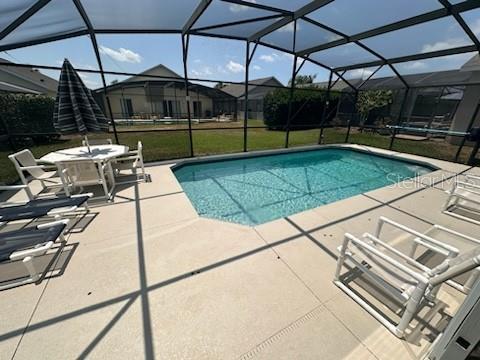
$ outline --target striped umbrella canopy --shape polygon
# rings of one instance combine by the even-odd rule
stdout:
[[[85,134],[89,132],[107,131],[109,126],[107,119],[93,97],[90,90],[86,87],[78,74],[69,61],[65,59],[61,71],[54,111],[53,121],[55,129],[62,134],[71,134],[76,133]]]

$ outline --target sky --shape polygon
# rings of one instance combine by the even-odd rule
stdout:
[[[110,35],[98,34],[97,38],[104,70],[134,73],[138,73],[162,63],[182,77],[183,71],[181,39],[179,35],[166,34],[156,35],[135,34]],[[361,1],[337,0],[310,14],[309,17],[350,35],[439,8],[438,0],[390,0],[365,0]],[[452,17],[448,17],[363,40],[364,44],[388,58],[432,51],[471,44],[470,40]],[[187,66],[189,77],[223,81],[243,81],[245,77],[245,42],[201,36],[191,36]],[[83,36],[0,53],[0,56],[14,62],[31,64],[61,66],[64,58],[68,58],[75,68],[98,69],[90,38]],[[286,85],[292,74],[293,56],[287,53],[259,45],[249,68],[250,79],[273,76]],[[214,0],[195,26],[199,27],[272,14],[265,11]],[[374,56],[355,44],[352,43],[312,54],[313,59],[333,67],[376,60]],[[409,62],[395,65],[401,74],[406,74],[457,69],[475,54],[469,53],[440,58]],[[302,20],[297,23],[297,50],[338,39],[337,35]],[[38,37],[53,31],[50,11],[67,11],[57,4],[69,4],[69,2],[52,2],[36,20],[32,18],[18,29],[17,38],[33,33]],[[289,24],[262,39],[266,43],[287,49],[293,45],[293,25]],[[306,4],[309,0],[247,0],[268,5],[277,5],[293,10]],[[275,20],[266,20],[260,24],[241,25],[222,29],[224,33],[252,33]],[[310,62],[306,62],[299,74],[316,74],[316,81],[325,81],[329,78],[326,70]],[[480,36],[480,9],[461,14],[476,36]],[[126,7],[110,8],[117,15],[113,19],[124,19],[123,27],[132,26],[132,21],[124,12],[128,11],[134,13],[139,10],[132,3]],[[81,0],[91,13],[94,25],[102,21],[102,17],[95,17],[95,10],[100,14],[105,3],[91,0]],[[170,18],[163,13],[159,19],[172,28],[182,24],[189,11],[183,11]],[[81,73],[82,78],[89,88],[101,87],[101,77],[95,74]],[[376,68],[351,70],[344,75],[348,78],[367,78]],[[191,0],[163,0],[161,4],[172,9],[176,6],[191,6]],[[72,15],[62,26],[69,26],[72,31],[83,24]],[[373,77],[392,76],[392,71],[385,66]],[[135,26],[149,26],[147,21],[158,21],[158,17],[142,14],[146,24],[135,24]],[[122,81],[125,77],[107,75],[107,83],[117,80]],[[48,75],[58,79],[59,72],[41,70]],[[0,43],[13,40],[6,37]],[[369,16],[357,16],[361,12]],[[203,84],[213,86],[214,82]]]

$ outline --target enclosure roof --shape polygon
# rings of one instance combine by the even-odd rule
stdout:
[[[245,40],[297,55],[337,73],[347,70],[383,65],[388,66],[398,77],[403,78],[394,64],[456,54],[480,52],[479,34],[480,0],[388,0],[205,0],[101,0],[1,0],[0,5],[0,51],[13,49],[83,35],[90,35],[96,47],[95,35],[109,33],[176,33],[186,35],[198,35]]]
[[[463,71],[453,70],[446,71],[433,72],[405,75],[403,76],[404,80],[414,88],[440,87],[447,86],[462,86],[472,84],[478,84],[480,72]],[[348,79],[348,82],[357,88],[361,87],[361,90],[370,90],[379,89],[392,90],[405,88],[402,82],[399,78],[393,76],[381,77],[366,81],[360,78],[352,79]],[[344,80],[339,80],[332,89],[338,91],[353,91],[351,87]],[[315,84],[318,88],[326,88],[329,82],[320,82]]]

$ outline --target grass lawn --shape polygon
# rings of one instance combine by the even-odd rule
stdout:
[[[135,149],[137,141],[141,140],[144,146],[144,156],[146,161],[152,161],[188,157],[190,152],[188,131],[175,131],[137,132],[130,126],[127,132],[119,133],[119,141]],[[193,140],[195,155],[207,155],[238,152],[243,151],[243,130],[239,125],[238,129],[212,130],[197,130],[193,132]],[[452,161],[458,148],[446,142],[437,140],[419,141],[396,139],[393,150]],[[256,150],[282,148],[285,144],[285,132],[279,131],[270,131],[266,129],[249,128],[247,144],[249,151]],[[388,136],[361,133],[352,130],[350,135],[349,142],[383,148],[388,148],[390,141]],[[289,147],[318,144],[319,129],[310,130],[290,131]],[[79,136],[49,144],[32,147],[32,151],[37,158],[42,156],[51,151],[80,145],[82,137]],[[0,183],[8,184],[17,181],[16,171],[7,156],[12,151],[1,151],[0,156]],[[346,129],[325,129],[324,136],[324,143],[343,143],[345,139]],[[461,160],[465,161],[469,154],[470,148],[465,148],[462,152]],[[106,138],[105,134],[89,136],[93,138]],[[259,125],[258,121],[249,121],[249,125],[254,126]],[[232,127],[232,122],[223,126]],[[124,127],[119,127],[119,131],[124,131]],[[237,126],[242,123],[233,123]]]

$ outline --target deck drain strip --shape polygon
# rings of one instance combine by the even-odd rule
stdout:
[[[296,320],[286,327],[282,329],[273,335],[257,345],[249,351],[240,356],[239,360],[245,360],[253,358],[261,352],[268,347],[273,345],[287,335],[293,331],[299,328],[306,323],[319,317],[325,311],[325,307],[322,305],[320,305],[315,308],[301,317]]]

